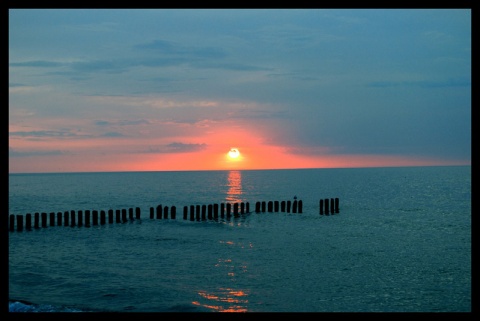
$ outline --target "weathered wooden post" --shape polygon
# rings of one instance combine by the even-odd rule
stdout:
[[[273,212],[273,202],[272,201],[268,201],[268,212]]]
[[[109,209],[108,212],[108,218],[109,224],[112,224],[113,222],[113,209]]]
[[[98,225],[98,210],[92,210],[92,224],[94,225]]]
[[[291,202],[289,199],[287,202],[286,212],[289,213],[290,213],[291,206]]]
[[[281,201],[281,212],[285,212],[286,210],[286,202],[285,201]]]
[[[190,205],[190,219],[192,222],[195,218],[195,207],[194,205]]]
[[[246,202],[246,212],[249,213],[250,213],[249,204],[249,202]]]
[[[172,206],[170,212],[171,210],[171,219],[176,219],[176,206]]]
[[[339,198],[335,198],[335,212],[338,213],[339,213]]]
[[[213,213],[214,219],[218,219],[218,215],[219,207],[218,203],[215,203],[213,206]]]
[[[169,208],[168,206],[164,206],[164,219],[168,219]]]
[[[37,229],[39,228],[39,222],[40,218],[39,220],[40,215],[37,211],[35,214],[34,212],[34,228]],[[22,221],[23,223],[23,220]]]
[[[261,207],[260,209],[261,204],[258,200],[256,203],[255,210],[256,214],[257,213],[261,212]]]
[[[103,210],[101,210],[100,213],[100,224],[103,225],[106,223],[106,212]]]
[[[83,210],[78,210],[77,212],[78,216],[77,214],[78,218],[78,223],[77,221],[78,226],[82,226],[83,224]]]
[[[121,223],[121,211],[120,209],[116,209],[115,211],[116,219],[116,223]]]
[[[329,200],[328,198],[324,200],[325,208],[325,214],[328,215],[329,215]]]
[[[17,223],[17,231],[22,231],[23,229],[23,215],[16,215]]]
[[[73,210],[70,211],[70,215],[71,225],[72,227],[76,225],[76,222],[75,211]]]
[[[239,206],[238,202],[235,202],[233,205],[233,213],[235,217],[238,217],[239,215]]]
[[[91,211],[89,210],[85,210],[85,227],[90,227],[90,217]],[[118,221],[119,219],[119,211],[118,213]]]
[[[299,200],[298,203],[298,212],[301,213],[303,212],[303,204],[302,200]]]
[[[240,205],[240,213],[243,214],[245,213],[245,206],[244,202],[241,202]]]
[[[220,204],[221,208],[221,218],[224,218],[225,216],[225,204],[223,203]]]
[[[261,202],[262,212],[266,212],[266,202],[264,201]]]
[[[184,206],[183,211],[183,219],[186,220],[188,216],[188,206]]]
[[[201,218],[202,220],[206,220],[206,206],[204,203],[201,207],[202,211],[201,214]]]
[[[226,206],[226,215],[228,219],[231,215],[231,203],[227,203]]]
[[[56,213],[52,212],[50,214],[50,226],[55,226],[55,214]]]
[[[324,211],[323,206],[324,206],[323,201],[323,199],[320,199],[319,204],[319,214],[322,215],[323,215]]]
[[[333,215],[335,211],[334,205],[334,201],[335,202],[333,198],[331,198],[330,201],[330,211]]]
[[[279,201],[274,201],[274,212],[279,212]]]
[[[42,228],[46,228],[47,226],[47,213],[43,212],[41,214],[41,218]]]
[[[150,219],[153,219],[154,217],[154,208],[152,207],[150,207]]]
[[[294,200],[292,204],[292,213],[296,213],[297,211],[297,200]]]
[[[133,208],[129,208],[128,211],[129,215],[129,219],[132,220],[134,220],[134,214],[133,216],[134,212],[133,214]]]
[[[162,205],[157,205],[156,212],[156,218],[158,219],[162,219]]]
[[[212,204],[209,204],[208,207],[208,213],[207,215],[209,216],[207,216],[209,220],[213,219],[213,208]]]
[[[69,215],[70,215],[69,211],[65,211],[64,214],[64,226],[69,226]]]
[[[135,210],[136,215],[136,219],[138,219],[138,221],[141,217],[141,211],[140,207],[136,207]]]
[[[121,209],[122,217],[122,221],[124,224],[127,220],[127,211],[124,207],[123,209]]]
[[[62,214],[61,212],[57,212],[57,224],[58,226],[62,226]]]
[[[201,210],[199,209],[201,209],[200,205],[196,205],[196,220],[199,221],[200,219],[201,214]]]
[[[29,213],[27,213],[25,219],[25,227],[27,230],[31,230],[32,224],[32,215]]]

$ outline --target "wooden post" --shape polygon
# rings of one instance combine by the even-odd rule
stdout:
[[[257,213],[261,212],[261,208],[260,207],[261,203],[258,201],[257,200],[255,208],[255,212]]]
[[[27,215],[26,213],[25,222],[25,227],[27,230],[31,230],[32,224],[31,225],[32,221],[32,216],[29,212]]]
[[[22,231],[23,229],[23,215],[16,215],[17,223],[17,231]]]
[[[108,212],[108,218],[109,224],[112,224],[113,222],[113,209],[109,209]]]
[[[199,221],[200,219],[201,212],[200,209],[200,205],[196,205],[196,220]]]
[[[156,218],[158,219],[162,219],[162,205],[157,205],[156,211],[157,210],[156,214]]]
[[[303,212],[303,204],[302,200],[299,200],[298,203],[298,212],[301,213]]]
[[[325,214],[328,215],[329,215],[329,199],[325,199],[324,201],[325,207]]]
[[[245,213],[245,206],[244,202],[241,202],[240,205],[240,213],[243,214]]]
[[[94,225],[98,225],[98,210],[92,210],[92,224]]]
[[[150,207],[150,219],[153,219],[154,217],[154,208],[152,207]]]
[[[122,221],[124,224],[127,220],[127,211],[124,207],[123,209],[121,209],[122,217]]]
[[[290,213],[291,205],[291,201],[289,200],[287,201],[287,205],[286,212],[289,213]]]
[[[71,225],[72,227],[75,226],[76,223],[75,212],[76,211],[72,210],[70,211]]]
[[[286,210],[286,202],[285,201],[281,201],[281,212],[285,212]]]
[[[69,211],[65,211],[64,214],[64,226],[69,226],[69,215],[70,215]]]
[[[171,219],[176,219],[176,206],[172,206],[171,209]]]
[[[323,215],[324,211],[323,206],[324,206],[323,201],[323,199],[320,199],[319,204],[319,214],[322,215]]]
[[[339,198],[335,198],[335,212],[338,213],[339,213]]]
[[[238,217],[239,215],[239,206],[238,202],[235,202],[233,205],[233,213],[235,217]]]
[[[101,210],[100,213],[100,224],[103,225],[106,223],[106,212],[103,210]]]
[[[206,220],[206,205],[204,204],[200,207],[202,208],[201,217],[202,220]]]
[[[292,206],[292,213],[297,213],[297,200],[294,200]]]
[[[40,215],[37,211],[34,215],[34,228],[38,229],[39,227],[39,215]],[[23,218],[22,221],[23,223]],[[22,228],[23,230],[23,227]]]
[[[50,214],[50,226],[55,226],[55,214],[56,213],[52,212]]]
[[[226,215],[228,219],[231,215],[231,203],[227,203],[226,206]]]
[[[246,213],[250,213],[249,204],[249,202],[246,202]]]
[[[47,214],[46,212],[42,212],[41,214],[41,218],[42,228],[46,228],[47,226]]]
[[[272,201],[268,201],[268,212],[273,212],[273,202]]]
[[[85,227],[90,227],[90,217],[91,211],[89,210],[85,210]]]
[[[334,200],[332,197],[330,200],[330,211],[333,215],[335,211],[334,206]]]
[[[209,220],[213,219],[213,208],[212,204],[209,204],[207,210],[208,208],[208,218]]]
[[[261,204],[262,210],[262,212],[266,212],[266,202],[264,201],[263,200]]]
[[[57,212],[57,224],[58,226],[62,226],[62,214],[61,212]]]
[[[279,212],[279,201],[274,201],[274,212]]]
[[[82,226],[83,224],[83,212],[82,210],[78,210],[77,212],[78,216],[78,226]]]
[[[188,206],[184,206],[183,211],[183,219],[186,220],[188,216]]]
[[[134,214],[133,216],[134,212],[133,214],[133,208],[129,208],[128,210],[129,214],[129,219],[132,220],[134,219]]]
[[[213,213],[214,219],[218,219],[218,216],[219,206],[216,202],[213,206]]]
[[[190,205],[190,219],[192,222],[195,218],[195,207],[194,205]]]
[[[221,218],[224,218],[225,216],[225,204],[223,203],[220,204],[221,208]]]
[[[164,206],[164,219],[168,219],[169,206],[168,208],[168,206]]]
[[[135,210],[136,215],[136,219],[138,219],[138,221],[141,217],[141,211],[140,207],[136,207]]]

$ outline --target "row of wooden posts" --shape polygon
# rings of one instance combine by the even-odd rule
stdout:
[[[127,209],[119,209],[115,210],[111,209],[107,211],[89,210],[75,212],[74,210],[56,213],[52,211],[49,215],[45,212],[33,214],[33,228],[47,227],[49,220],[49,226],[81,226],[102,225],[106,224],[107,219],[109,224],[115,223],[123,223],[129,220],[140,219],[141,214],[140,207],[134,208],[129,208],[127,214]],[[183,219],[197,220],[216,219],[220,216],[221,218],[234,216],[237,217],[242,214],[250,213],[250,207],[248,202],[226,203],[217,204],[184,206],[183,211]],[[255,207],[255,213],[268,212],[272,212],[303,213],[303,202],[300,200],[288,201],[268,201],[256,202]],[[9,230],[14,232],[15,228],[19,231],[32,229],[32,214],[26,213],[24,226],[24,215],[9,214]],[[159,205],[155,208],[150,206],[150,219],[164,219],[176,219],[176,206],[171,207]],[[329,199],[320,200],[320,214],[338,213],[339,199],[332,199],[329,207]]]

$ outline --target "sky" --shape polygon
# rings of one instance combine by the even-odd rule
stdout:
[[[223,170],[471,165],[471,19],[471,9],[9,9],[9,92],[8,109],[9,173]],[[238,157],[228,156],[231,149],[239,151]]]

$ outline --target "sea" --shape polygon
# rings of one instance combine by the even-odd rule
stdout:
[[[19,229],[15,225],[8,229],[8,313],[64,312],[73,313],[96,312],[241,312],[472,312],[472,223],[471,166],[418,167],[204,171],[9,174],[8,218],[37,213],[55,213],[138,209],[139,215],[125,220],[94,224],[59,224]],[[190,216],[190,210],[218,204],[218,215]],[[322,202],[338,198],[338,209],[326,213]],[[270,202],[292,204],[289,210],[270,206]],[[169,210],[166,216],[156,217],[158,205]],[[232,213],[236,202],[246,210]],[[176,207],[176,218],[171,216]],[[231,204],[231,213],[225,210]]]

